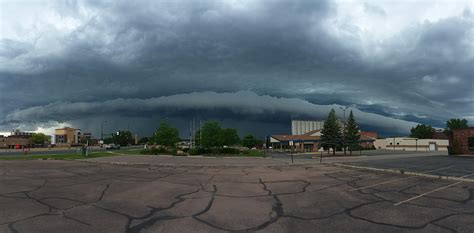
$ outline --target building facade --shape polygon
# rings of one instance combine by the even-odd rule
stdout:
[[[79,139],[80,131],[76,129],[69,127],[63,127],[65,128],[55,129],[54,139],[54,143],[59,145],[62,144],[66,144],[70,145],[73,144],[77,144]]]
[[[18,149],[29,148],[31,145],[31,137],[25,137],[13,136],[5,137],[2,135],[0,135],[0,148],[5,149]]]
[[[302,135],[270,135],[267,141],[270,147],[275,150],[285,151],[290,150],[295,150],[299,152],[314,152],[318,151],[321,138],[321,130],[314,130],[306,133]],[[377,139],[366,135],[373,136],[375,132],[360,132],[361,138],[360,136],[359,145],[364,148],[369,148],[373,146],[373,142]]]
[[[474,127],[469,127],[471,128],[461,129],[457,129],[453,130],[453,138],[452,136],[451,144],[454,148],[454,149],[457,153],[469,155],[474,155]]]
[[[291,123],[292,131],[292,135],[303,135],[311,131],[317,130],[321,130],[323,128],[324,122],[325,121],[317,121],[299,120],[292,120]]]
[[[380,139],[381,143],[377,142],[376,144],[377,149],[395,150],[412,151],[447,151],[449,144],[449,140],[443,139],[423,139],[403,137],[391,137],[393,138]]]

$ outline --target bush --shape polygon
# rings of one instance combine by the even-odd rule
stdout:
[[[202,148],[191,148],[193,149],[189,149],[188,152],[189,155],[199,155],[211,153],[211,150]]]
[[[217,154],[240,154],[240,150],[233,148],[223,148],[219,149]]]
[[[242,152],[243,155],[250,157],[266,157],[265,153],[259,150],[250,150]]]
[[[211,154],[215,155],[224,154],[240,154],[240,150],[233,148],[214,148],[210,149],[200,148],[193,148],[192,150],[191,148],[188,152],[189,155],[196,155]]]
[[[167,150],[166,148],[162,147],[157,147],[159,148],[155,148],[145,149],[140,151],[141,154],[152,155],[176,155],[177,153],[177,151],[175,149],[171,150]]]

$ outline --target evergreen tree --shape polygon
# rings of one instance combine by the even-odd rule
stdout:
[[[360,136],[359,129],[354,117],[352,110],[351,109],[349,116],[347,124],[345,128],[344,137],[344,141],[350,152],[350,155],[352,155],[352,151],[358,147],[359,145]]]
[[[324,147],[325,148],[333,148],[333,155],[335,155],[335,151],[338,147],[342,146],[342,138],[340,126],[337,120],[336,115],[334,109],[331,109],[327,119],[324,123],[323,128],[321,131],[321,138],[320,145]]]

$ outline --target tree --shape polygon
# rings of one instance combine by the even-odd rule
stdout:
[[[225,128],[227,129],[222,129],[220,133],[220,146],[231,146],[239,143],[240,139],[237,133],[237,130],[232,128]]]
[[[149,142],[151,140],[147,137],[142,137],[141,139],[140,137],[139,144],[145,144]]]
[[[344,141],[346,146],[347,145],[350,152],[350,155],[352,155],[352,151],[359,146],[360,135],[358,126],[355,120],[352,110],[351,109],[349,116],[347,124],[345,128],[344,137]]]
[[[253,135],[249,134],[247,134],[242,140],[242,145],[250,149],[258,145],[259,141],[259,140],[254,137]]]
[[[113,134],[112,135],[111,139],[112,143],[117,144],[122,146],[126,146],[132,143],[133,137],[132,139],[132,135],[130,131],[118,131],[117,133]],[[106,141],[105,139],[104,141]],[[107,141],[109,141],[108,139]]]
[[[446,127],[445,131],[450,132],[451,132],[455,129],[469,128],[468,121],[465,119],[451,119],[446,122]]]
[[[214,121],[211,121],[207,122],[203,125],[200,133],[202,138],[200,143],[202,147],[207,148],[221,147],[221,142],[220,138],[221,134],[221,127],[220,127],[218,122]]]
[[[159,127],[155,132],[152,137],[153,142],[162,146],[168,147],[175,147],[176,143],[179,142],[179,134],[177,129],[170,126],[169,124],[165,123],[161,123]]]
[[[47,137],[45,134],[41,133],[33,133],[32,137],[31,135],[31,140],[33,144],[43,144],[48,141],[49,141],[48,135]]]
[[[410,137],[412,137],[420,139],[427,139],[432,138],[434,133],[435,133],[435,129],[433,128],[429,125],[422,124],[418,124],[417,126],[411,128],[411,133]]]
[[[333,155],[335,155],[335,152],[336,148],[341,146],[342,144],[342,138],[340,126],[338,122],[337,121],[336,114],[333,108],[331,111],[329,112],[327,120],[324,123],[323,128],[321,131],[321,138],[320,145],[326,148],[333,148]]]

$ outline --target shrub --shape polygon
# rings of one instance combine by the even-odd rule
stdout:
[[[204,154],[211,153],[211,150],[202,148],[191,148],[193,149],[189,149],[188,152],[189,155],[200,155]]]
[[[250,157],[266,157],[265,153],[259,150],[250,150],[242,152],[243,155]]]
[[[217,154],[238,154],[241,152],[237,149],[233,148],[221,148],[220,150],[219,148]]]
[[[171,150],[167,150],[166,148],[162,147],[157,147],[159,148],[155,148],[145,149],[140,151],[141,154],[154,155],[176,155],[177,151],[175,149]]]

